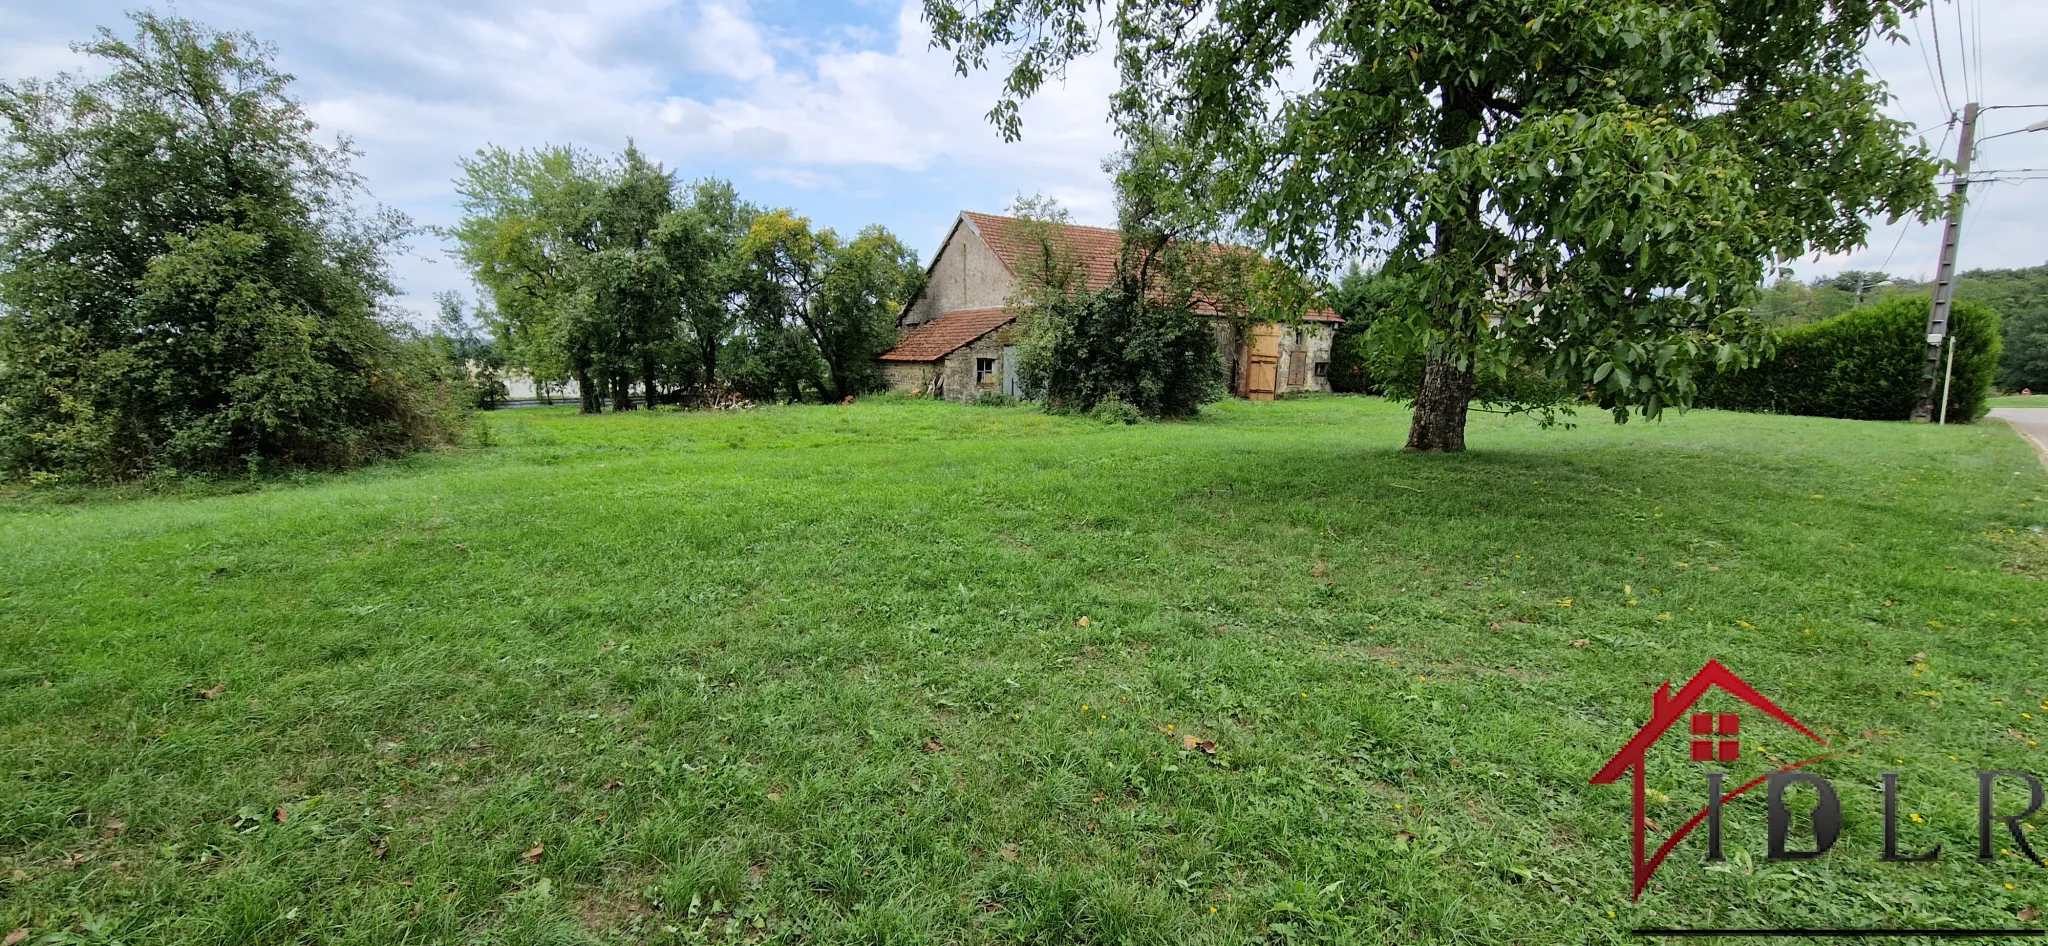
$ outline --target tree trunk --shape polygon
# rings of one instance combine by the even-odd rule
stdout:
[[[1474,385],[1474,374],[1470,367],[1458,367],[1458,352],[1429,355],[1414,408],[1406,450],[1437,452],[1462,452],[1466,449],[1465,430],[1468,408]]]
[[[630,394],[630,383],[624,375],[615,375],[611,380],[611,398],[612,407],[615,412],[635,410],[635,405]]]
[[[602,408],[600,394],[594,381],[586,370],[579,369],[572,374],[578,387],[579,405],[579,413],[594,414],[601,413]]]
[[[1457,285],[1444,285],[1446,280],[1456,280],[1470,290],[1485,279],[1493,259],[1484,242],[1479,189],[1467,185],[1455,208],[1436,221],[1430,274],[1439,283],[1431,327],[1442,333],[1426,357],[1422,381],[1416,398],[1406,450],[1436,452],[1465,452],[1465,425],[1475,380],[1471,361],[1484,320]],[[1477,142],[1483,127],[1483,104],[1491,91],[1454,85],[1446,90],[1442,114],[1435,138],[1440,149],[1447,151]]]
[[[645,406],[650,410],[654,409],[657,405],[657,392],[656,367],[652,356],[644,356],[642,366],[642,380],[644,387]]]

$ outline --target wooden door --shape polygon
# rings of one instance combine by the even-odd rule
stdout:
[[[1245,397],[1255,401],[1269,401],[1274,399],[1278,381],[1280,328],[1277,324],[1253,326],[1247,346],[1247,368],[1245,374]]]

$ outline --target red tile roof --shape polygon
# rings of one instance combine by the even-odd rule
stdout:
[[[880,360],[906,362],[934,362],[1015,319],[1018,313],[1011,307],[952,311],[919,326],[900,339],[896,346],[879,356]]]
[[[1055,230],[1082,268],[1084,288],[1092,292],[1106,288],[1113,282],[1121,246],[1120,232],[1113,229],[1067,224],[1062,224]],[[1016,275],[1023,260],[1035,249],[1031,231],[1022,219],[968,211],[961,214],[997,256],[1012,276]],[[1304,320],[1338,324],[1345,320],[1330,309],[1324,308],[1303,313]]]

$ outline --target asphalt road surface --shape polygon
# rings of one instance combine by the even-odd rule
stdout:
[[[2009,408],[2002,407],[1993,409],[1988,413],[1990,418],[2004,421],[2012,426],[2014,430],[2031,442],[2042,456],[2044,465],[2048,465],[2048,408]]]

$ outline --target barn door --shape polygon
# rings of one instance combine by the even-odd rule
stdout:
[[[1252,327],[1247,347],[1248,351],[1244,396],[1253,401],[1269,401],[1274,399],[1278,380],[1280,327],[1274,324],[1265,324]]]
[[[1021,390],[1018,382],[1017,367],[1017,351],[1015,346],[1004,346],[1001,351],[1001,374],[1000,389],[1002,394],[1015,398],[1021,398]]]

